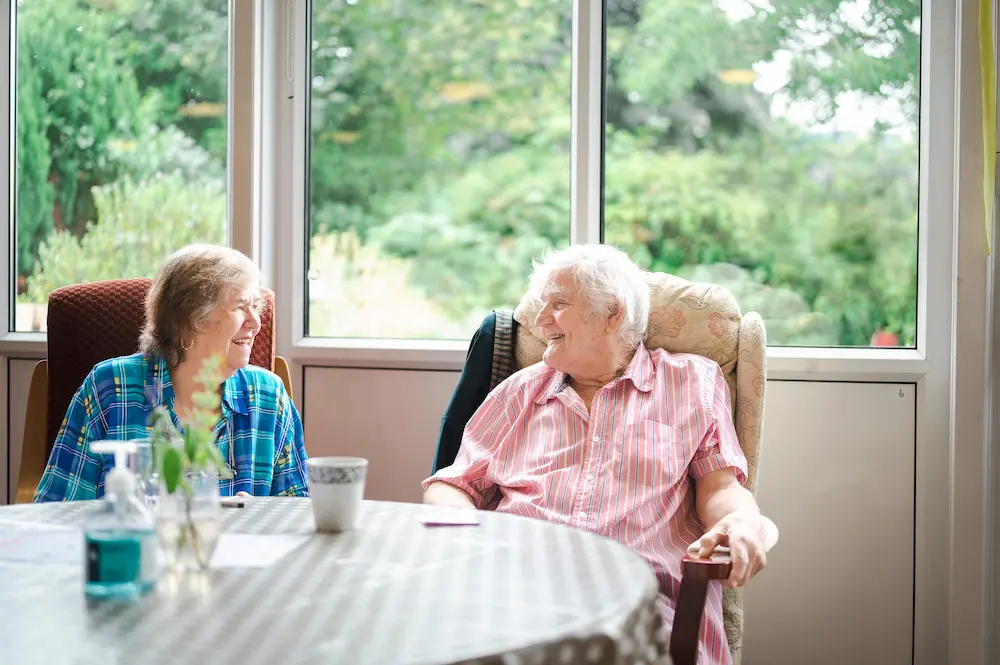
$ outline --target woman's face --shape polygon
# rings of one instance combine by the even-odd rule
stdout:
[[[197,359],[199,363],[215,354],[223,358],[222,368],[226,379],[238,370],[247,366],[254,339],[261,327],[260,308],[262,303],[258,284],[254,280],[233,289],[225,300],[212,313],[207,321],[194,334],[192,349],[187,352],[186,358]]]

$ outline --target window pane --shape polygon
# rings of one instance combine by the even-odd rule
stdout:
[[[607,107],[605,173],[605,240],[627,249],[642,266],[727,286],[744,310],[763,314],[770,344],[833,346],[914,346],[916,330],[918,126],[920,0],[851,1],[787,0],[753,3],[742,0],[607,1]]]
[[[467,339],[491,308],[515,306],[525,287],[532,259],[547,247],[569,243],[572,0],[423,0],[417,3],[382,0],[316,0],[312,9],[309,193],[310,236],[307,331],[314,336]]]
[[[52,289],[69,284],[113,278],[151,276],[170,251],[193,242],[226,243],[226,194],[225,190],[228,0],[18,0],[16,8],[17,52],[16,120],[17,124],[16,248],[17,290],[13,329],[20,331],[44,329],[46,297]]]

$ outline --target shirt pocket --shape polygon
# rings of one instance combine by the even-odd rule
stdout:
[[[655,493],[665,492],[687,478],[687,455],[676,431],[666,424],[649,419],[628,424],[616,433],[609,460],[624,483],[631,483],[637,487],[647,488]]]

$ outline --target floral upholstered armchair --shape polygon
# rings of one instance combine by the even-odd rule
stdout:
[[[766,369],[766,334],[763,320],[755,311],[742,315],[732,293],[716,285],[692,282],[665,273],[647,273],[651,297],[651,309],[646,344],[647,348],[661,348],[674,353],[692,353],[704,356],[718,363],[724,372],[730,391],[736,432],[748,463],[747,488],[754,493],[756,488],[761,446]],[[452,464],[457,452],[465,424],[490,390],[517,370],[540,362],[546,345],[539,332],[531,327],[543,303],[525,296],[514,312],[499,309],[489,315],[472,341],[464,371],[443,419],[434,470]],[[724,589],[723,598],[724,621],[734,664],[739,665],[741,658],[743,626],[742,589]]]

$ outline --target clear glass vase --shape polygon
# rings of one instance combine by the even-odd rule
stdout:
[[[158,474],[154,454],[154,447],[149,438],[141,438],[131,441],[135,444],[136,450],[128,456],[128,467],[136,475],[138,498],[152,509],[155,505],[159,494],[158,485]]]
[[[218,543],[221,518],[221,504],[217,472],[213,470],[185,474],[185,483],[177,487],[173,493],[167,493],[165,483],[159,483],[159,496],[155,509],[157,538],[167,569],[173,572],[188,572],[206,570]]]

